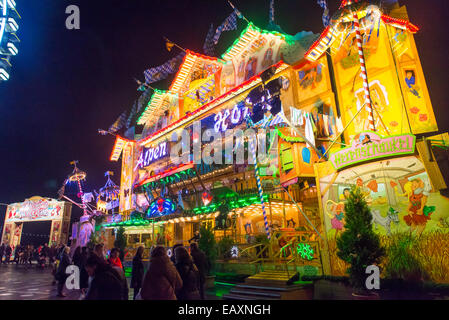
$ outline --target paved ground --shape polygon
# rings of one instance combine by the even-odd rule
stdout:
[[[38,269],[35,264],[27,268],[23,265],[17,265],[14,263],[9,264],[11,265],[0,264],[0,300],[79,300],[79,293],[76,291],[70,291],[65,288],[64,293],[68,296],[65,298],[57,298],[56,285],[52,285],[53,279],[50,268]],[[207,292],[207,299],[220,299],[221,293],[219,290],[212,290]],[[129,289],[130,299],[131,301],[133,297],[133,289]]]
[[[56,285],[52,285],[53,277],[50,268],[43,269],[37,269],[35,264],[26,268],[24,265],[9,264],[11,265],[2,264],[0,267],[0,300],[42,300],[63,299],[56,297]],[[77,299],[78,294],[73,292],[65,299]]]

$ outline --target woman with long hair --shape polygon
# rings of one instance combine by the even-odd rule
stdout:
[[[180,276],[175,267],[169,258],[164,247],[158,246],[151,251],[151,255],[149,267],[145,275],[141,290],[141,296],[143,300],[177,300],[176,294],[181,288],[183,284]]]
[[[131,283],[130,287],[134,289],[133,299],[135,300],[137,295],[140,290],[141,289],[144,275],[144,265],[142,261],[143,251],[144,253],[144,247],[140,246],[137,250],[136,254],[133,259],[132,264],[132,274]]]

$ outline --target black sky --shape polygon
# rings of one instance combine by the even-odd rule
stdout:
[[[88,173],[86,188],[97,188],[104,184],[104,171],[113,170],[118,184],[120,163],[113,163],[108,160],[115,139],[98,135],[97,128],[107,129],[123,110],[130,109],[138,95],[133,77],[143,80],[143,70],[160,64],[177,54],[166,52],[163,35],[182,46],[197,52],[202,52],[202,45],[210,24],[219,25],[232,10],[225,0],[38,0],[16,0],[18,10],[22,17],[18,34],[21,40],[18,56],[14,58],[10,81],[0,83],[0,202],[6,203],[19,202],[34,195],[57,198],[57,190],[72,168],[69,163],[73,158],[80,161],[79,166]],[[447,103],[448,95],[448,18],[449,0],[401,0],[401,4],[407,5],[411,21],[422,28],[415,38],[438,122],[441,131],[449,131]],[[314,0],[275,0],[275,20],[289,35],[303,30],[318,33],[322,32],[321,9]],[[260,27],[265,27],[268,20],[269,0],[233,0],[236,7],[250,20]],[[71,4],[78,5],[81,11],[81,30],[67,30],[65,26],[65,8]],[[239,21],[239,30],[222,34],[217,52],[221,55],[246,25]],[[333,13],[340,0],[328,0]],[[0,223],[3,224],[4,207],[0,207]],[[155,84],[159,89],[167,89],[167,84]],[[80,216],[80,210],[74,210],[74,216]]]

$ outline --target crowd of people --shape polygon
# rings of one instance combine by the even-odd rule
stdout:
[[[168,256],[165,248],[161,246],[152,247],[147,272],[143,260],[144,247],[139,247],[132,261],[131,278],[128,286],[122,261],[120,257],[120,250],[116,248],[111,249],[107,259],[102,244],[98,244],[91,251],[86,247],[77,247],[73,255],[73,259],[70,258],[70,247],[65,247],[56,255],[59,263],[54,275],[58,285],[58,297],[64,297],[63,290],[68,275],[64,272],[70,264],[78,265],[80,272],[80,299],[91,300],[128,300],[129,288],[133,288],[133,299],[140,300],[197,300],[205,298],[204,291],[205,280],[209,267],[208,261],[205,255],[198,247],[196,243],[190,243],[190,252],[184,247],[180,245],[174,247],[172,258]]]
[[[1,244],[0,249],[0,255],[2,263],[9,263],[14,262],[19,265],[31,266],[33,260],[37,262],[37,267],[45,268],[48,264],[51,268],[54,279],[53,284],[57,286],[57,297],[65,297],[64,288],[68,275],[65,271],[69,265],[76,265],[80,271],[80,279],[79,283],[80,299],[91,300],[128,300],[129,288],[133,289],[133,300],[194,300],[205,299],[204,289],[206,276],[210,267],[207,257],[198,247],[197,242],[191,242],[189,249],[181,245],[176,245],[171,249],[172,255],[168,257],[167,250],[162,246],[156,246],[151,249],[149,262],[146,269],[143,258],[144,247],[139,247],[132,261],[131,277],[129,285],[125,275],[123,259],[123,252],[116,248],[112,248],[107,256],[103,244],[97,244],[94,248],[78,247],[71,253],[71,248],[62,244],[50,247],[46,244],[35,248],[31,245],[19,245],[12,249],[9,245]]]
[[[50,247],[46,244],[36,247],[36,248],[32,245],[17,245],[14,249],[9,245],[2,244],[0,247],[0,261],[4,264],[16,263],[17,264],[28,266],[32,264],[32,261],[36,261],[38,267],[44,267],[48,264],[51,265],[54,263],[56,255],[58,248],[54,245]]]

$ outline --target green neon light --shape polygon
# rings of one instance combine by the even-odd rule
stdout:
[[[309,244],[299,243],[296,248],[297,250],[298,255],[300,255],[302,259],[307,260],[313,260],[314,255],[314,251],[312,247]]]
[[[285,135],[280,131],[278,127],[276,127],[275,130],[279,137],[285,141],[287,142],[294,143],[301,142],[305,142],[302,138],[298,137],[289,137]]]
[[[145,109],[141,114],[137,122],[138,123],[139,123],[142,117],[146,112],[151,105],[156,95],[162,95],[166,93],[166,92],[167,91],[163,90],[154,89],[153,95],[152,95],[150,100],[147,105]]]

